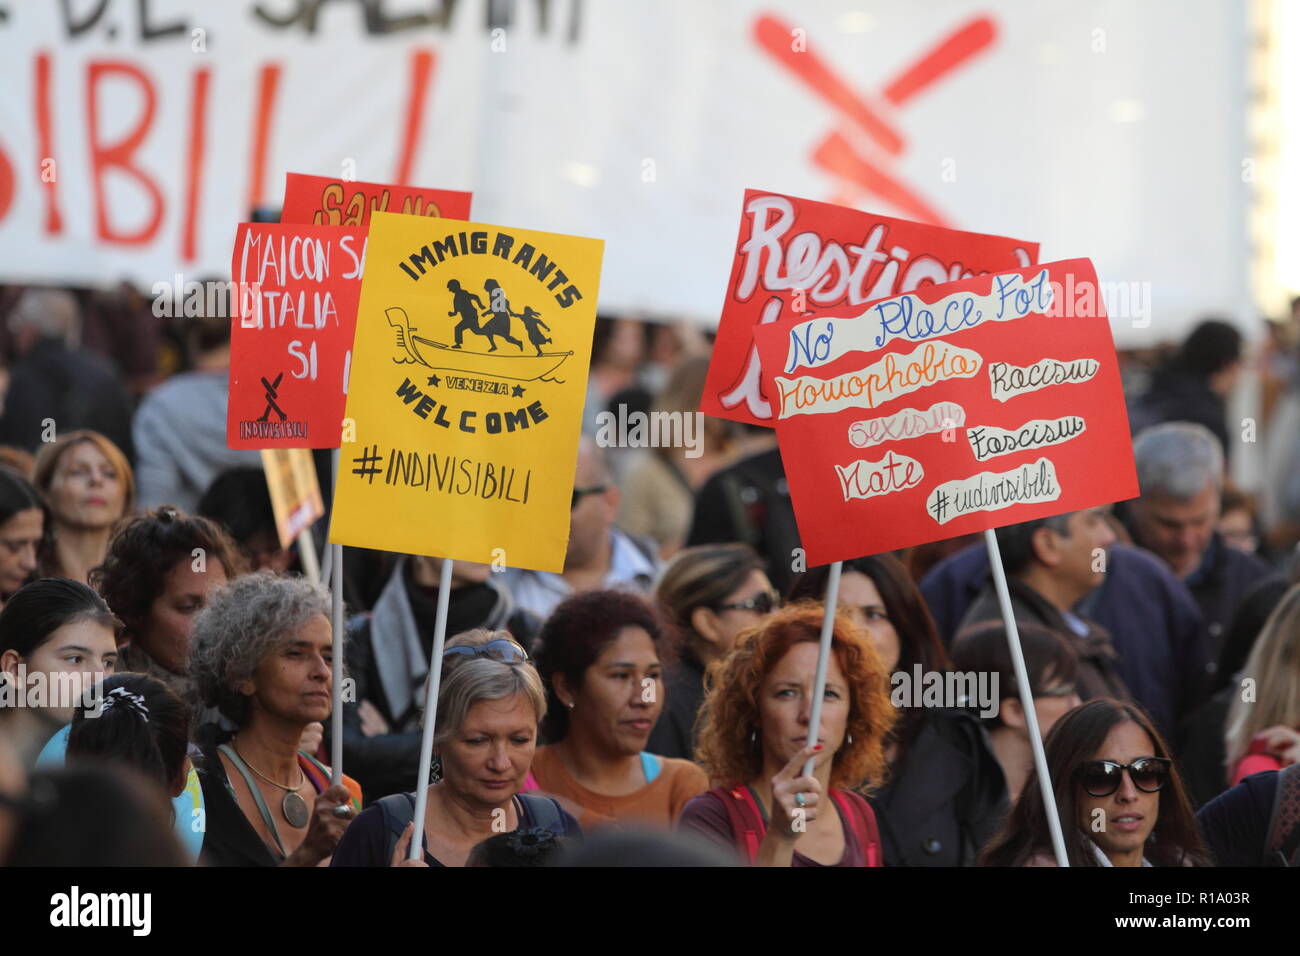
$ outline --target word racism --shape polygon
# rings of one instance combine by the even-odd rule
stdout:
[[[74,709],[80,706],[87,717],[97,717],[102,712],[103,698],[99,681],[86,681],[86,675],[79,673],[36,671],[28,674],[25,663],[19,662],[16,676],[6,672],[0,673],[0,713],[16,708],[53,709]]]
[[[905,671],[896,671],[891,678],[891,703],[896,707],[916,707],[962,709],[978,709],[980,716],[987,719],[997,715],[1001,698],[999,692],[999,674],[995,672],[954,672],[924,671],[918,662],[910,675]]]
[[[685,457],[695,459],[702,455],[704,435],[703,412],[689,413],[656,411],[648,413],[636,409],[629,413],[626,404],[619,404],[617,416],[613,411],[602,411],[596,417],[598,428],[594,439],[600,447],[670,448],[686,447]]]
[[[50,925],[54,927],[129,927],[136,937],[151,935],[151,893],[81,893],[78,886],[73,885],[68,893],[54,894],[51,898]]]
[[[449,234],[442,240],[436,240],[407,257],[407,261],[399,262],[397,266],[412,279],[418,281],[425,273],[447,259],[467,255],[481,255],[492,254],[519,266],[544,284],[552,292],[564,284],[563,289],[555,294],[555,301],[565,309],[583,298],[577,286],[569,282],[569,276],[544,254],[538,252],[531,243],[521,243],[512,256],[516,238],[507,233],[498,231],[490,244],[487,231],[462,232]]]

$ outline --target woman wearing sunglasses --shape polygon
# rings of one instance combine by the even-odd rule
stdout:
[[[425,848],[421,860],[408,861],[408,851],[416,829],[413,818],[416,800],[415,792],[388,795],[361,813],[345,833],[333,857],[331,866],[465,866],[475,846],[497,834],[538,826],[560,836],[579,835],[578,823],[553,800],[542,796],[521,794],[536,749],[538,721],[547,713],[542,682],[523,648],[505,632],[477,629],[453,637],[445,647],[437,707],[434,749],[442,774],[430,787],[422,833]]]
[[[885,866],[969,866],[975,864],[979,851],[996,830],[1007,807],[1006,783],[988,738],[978,719],[964,709],[965,701],[947,700],[944,707],[923,706],[916,688],[917,676],[949,672],[952,668],[920,591],[897,559],[888,554],[844,561],[839,594],[840,609],[869,634],[891,681],[891,694],[900,718],[884,743],[889,772],[884,783],[871,797],[880,824]],[[790,589],[789,600],[823,600],[829,568],[821,565],[798,576]]]
[[[1136,704],[1100,697],[1084,704],[1059,719],[1045,741],[1046,756],[1070,866],[1201,866],[1209,864],[1184,788],[1166,745],[1144,710]],[[1032,772],[1001,831],[994,837],[981,858],[982,866],[1056,866],[1038,775]]]
[[[779,604],[779,598],[763,570],[761,559],[747,545],[703,545],[681,551],[662,572],[655,595],[678,629],[675,645],[677,660],[666,667],[666,704],[646,746],[652,753],[691,760],[696,742],[696,719],[704,697],[704,676],[707,666],[729,653],[740,633],[761,623]]]

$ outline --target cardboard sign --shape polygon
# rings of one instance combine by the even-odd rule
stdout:
[[[801,538],[810,565],[887,551],[1136,497],[1138,488],[1126,411],[1112,336],[1090,260],[1076,259],[967,280],[882,300],[851,318],[822,318],[764,326],[755,330],[767,393],[772,396],[778,439]]]
[[[230,448],[333,448],[339,446],[350,355],[366,244],[365,229],[307,225],[244,223],[238,227],[232,263],[233,282],[230,384],[226,440]]]
[[[856,316],[869,301],[959,279],[1035,264],[1039,244],[1009,238],[958,231],[863,212],[853,209],[752,189],[746,191],[736,251],[701,405],[704,414],[770,427],[773,423],[769,397],[762,391],[759,356],[752,339],[754,326],[810,315]]]
[[[348,545],[553,571],[562,570],[567,541],[573,481],[594,324],[603,241],[467,222],[376,213],[371,220],[367,270],[363,281],[346,414],[356,425],[355,443],[344,443],[330,541]]]
[[[323,502],[311,453],[304,449],[264,449],[261,454],[276,523],[281,548],[289,548],[298,536],[324,514]]]
[[[472,193],[465,192],[356,181],[287,173],[281,222],[354,227],[367,227],[373,212],[379,211],[438,218],[469,219]]]

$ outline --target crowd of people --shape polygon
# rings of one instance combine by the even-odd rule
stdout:
[[[1266,494],[1248,495],[1228,479],[1244,430],[1228,420],[1227,403],[1246,359],[1240,332],[1220,320],[1205,321],[1131,399],[1139,498],[997,529],[1029,686],[1020,688],[983,544],[975,536],[844,562],[835,609],[823,606],[830,569],[806,566],[773,433],[708,418],[696,447],[602,448],[594,416],[615,407],[695,413],[704,387],[708,338],[668,325],[599,319],[562,573],[453,562],[430,778],[418,779],[439,586],[437,559],[344,548],[346,633],[332,633],[329,594],[280,543],[258,455],[225,448],[229,323],[221,313],[132,333],[159,361],[123,360],[123,341],[102,333],[131,305],[57,290],[0,291],[9,354],[0,443],[0,865],[423,866],[660,865],[863,866],[1049,866],[1058,864],[1030,729],[1040,734],[1070,866],[1204,866],[1300,863],[1300,819],[1279,817],[1278,806],[1300,805],[1300,437],[1285,426],[1300,403],[1300,318],[1279,325],[1263,363]],[[334,653],[344,655],[342,781],[329,768]],[[830,613],[831,649],[815,734],[812,726],[820,634]],[[966,692],[930,697],[898,690],[925,674]]]

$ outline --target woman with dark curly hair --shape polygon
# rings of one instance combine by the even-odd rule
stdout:
[[[1046,757],[1070,866],[1210,866],[1187,796],[1169,749],[1144,710],[1134,703],[1099,697],[1081,705],[1057,721],[1045,741]],[[980,857],[984,866],[1055,866],[1045,807],[1036,771],[1030,777],[1004,825]]]
[[[190,637],[194,616],[206,606],[211,592],[245,570],[238,549],[226,533],[214,522],[165,506],[133,518],[117,528],[103,563],[91,573],[91,582],[124,625],[119,669],[150,674],[166,683],[184,699],[190,694],[187,679]]]
[[[134,477],[127,457],[112,441],[96,431],[78,430],[60,436],[57,441],[43,445],[35,459],[33,483],[47,501],[53,521],[52,547],[45,557],[43,571],[44,576],[62,576],[87,583],[92,570],[103,561],[114,525],[131,511],[134,497]]]
[[[360,807],[361,790],[345,775],[342,786],[331,786],[331,770],[298,746],[308,725],[324,721],[332,711],[332,636],[329,594],[314,581],[262,571],[241,577],[215,593],[209,606],[195,619],[189,669],[201,703],[216,708],[235,730],[233,734],[212,726],[199,737],[203,748],[199,771],[207,813],[202,860],[212,866],[326,866],[346,827]]]
[[[965,708],[975,702],[947,700],[944,707],[923,706],[917,701],[928,675],[940,675],[953,670],[920,591],[897,559],[887,554],[844,561],[839,593],[839,608],[868,633],[890,678],[891,696],[900,716],[884,744],[889,771],[885,782],[870,798],[881,828],[885,866],[971,866],[999,824],[1007,806],[1006,783],[987,734],[976,716]],[[793,582],[788,600],[821,600],[825,592],[829,566],[810,568]]]
[[[708,786],[701,768],[685,760],[657,756],[646,751],[647,741],[664,704],[663,657],[669,634],[657,610],[637,595],[622,591],[600,590],[576,594],[558,605],[539,634],[538,668],[548,687],[548,707],[541,729],[547,744],[537,750],[531,770],[539,789],[581,807],[583,827],[616,819],[670,825],[687,801]]]
[[[824,610],[807,602],[771,614],[758,629],[743,634],[730,656],[712,665],[697,756],[717,786],[690,801],[677,825],[740,852],[751,864],[767,866],[880,866],[880,848],[874,813],[865,799],[848,788],[878,785],[885,772],[883,744],[896,716],[889,699],[887,673],[870,639],[841,612],[834,621],[817,745],[807,746]],[[803,775],[802,767],[809,758],[815,759],[812,775]]]

